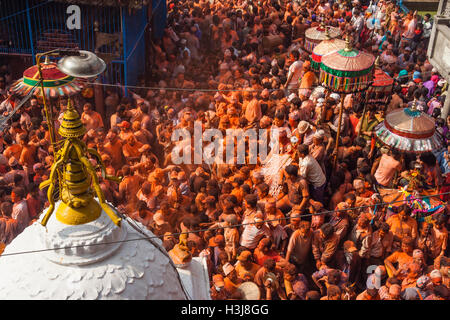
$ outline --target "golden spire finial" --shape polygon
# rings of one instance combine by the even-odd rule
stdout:
[[[61,136],[65,138],[69,138],[82,137],[86,133],[86,129],[82,122],[80,117],[77,111],[72,105],[70,98],[68,98],[67,108],[63,115],[63,119],[59,128],[58,132]]]
[[[71,102],[70,96],[69,98],[68,96],[67,106],[66,110],[75,110]]]
[[[100,187],[96,170],[88,158],[90,154],[96,161],[101,170],[102,177],[111,181],[120,182],[121,179],[112,176],[106,175],[106,170],[100,156],[96,150],[87,148],[81,137],[86,133],[86,129],[82,122],[78,113],[71,103],[70,98],[67,105],[67,109],[64,113],[62,122],[58,132],[61,136],[65,138],[63,147],[57,152],[54,162],[51,168],[50,178],[40,184],[40,188],[42,189],[48,186],[47,196],[50,205],[41,223],[45,226],[50,216],[53,212],[55,208],[54,194],[55,188],[59,188],[59,198],[61,202],[57,208],[56,213],[56,219],[61,222],[70,225],[78,225],[91,222],[99,218],[103,210],[118,227],[122,221],[105,201],[104,195]],[[95,194],[99,200],[94,199]],[[56,174],[61,171],[60,175]]]

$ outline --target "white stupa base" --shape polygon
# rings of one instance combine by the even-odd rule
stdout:
[[[38,221],[28,227],[11,242],[0,257],[0,299],[51,299],[55,300],[78,299],[92,300],[97,299],[167,300],[209,299],[209,284],[206,262],[196,257],[187,267],[176,269],[170,261],[160,239],[138,222],[134,222],[159,248],[154,245],[141,234],[134,229],[127,220],[122,221],[122,228],[115,226],[103,210],[101,216],[93,222],[77,226],[71,226],[60,223],[52,214],[45,229]],[[184,292],[183,287],[187,292],[188,297]]]
[[[194,257],[191,261],[186,267],[181,268],[177,268],[179,274],[184,286],[190,297],[190,299],[199,300],[211,300],[210,291],[208,272],[206,261],[206,258],[198,257]]]

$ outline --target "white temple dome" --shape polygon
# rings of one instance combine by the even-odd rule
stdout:
[[[45,228],[38,221],[28,227],[9,244],[0,258],[0,299],[54,299],[58,300],[73,299],[123,299],[182,300],[191,298],[182,284],[180,276],[163,247],[161,240],[157,238],[141,224],[133,221],[146,235],[141,234],[133,228],[128,220],[124,219],[120,228],[115,225],[103,210],[99,218],[89,223],[78,225],[63,224],[52,215]],[[204,269],[202,261],[193,261],[199,275]],[[190,271],[184,270],[183,282],[193,278]],[[151,237],[158,248],[144,237]],[[56,203],[56,209],[60,205],[60,201]],[[66,248],[56,250],[53,248]],[[190,292],[194,289],[190,286]]]

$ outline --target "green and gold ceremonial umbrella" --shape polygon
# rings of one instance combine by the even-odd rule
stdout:
[[[335,151],[336,155],[334,162],[334,167],[336,166],[338,146],[341,130],[344,96],[346,94],[354,93],[365,90],[370,86],[373,80],[375,58],[372,54],[358,50],[352,48],[348,35],[345,42],[345,48],[323,56],[321,61],[320,68],[319,82],[330,91],[341,94],[341,101],[339,113],[339,123],[337,131]]]
[[[351,46],[348,37],[345,43],[345,48],[326,55],[322,57],[320,67],[320,73],[319,80],[321,84],[333,92],[344,94],[366,90],[371,85],[374,74],[374,66],[375,58],[372,54],[362,51],[354,49]]]

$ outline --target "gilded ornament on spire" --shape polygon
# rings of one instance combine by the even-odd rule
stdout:
[[[73,107],[69,98],[67,106],[67,110],[64,113],[62,122],[58,132],[62,137],[67,138],[75,138],[82,137],[86,133],[86,129],[82,122],[80,117],[77,111]]]
[[[107,175],[105,168],[100,156],[96,150],[87,148],[81,137],[86,133],[86,129],[82,122],[78,113],[73,107],[69,99],[67,109],[64,113],[62,122],[58,132],[64,138],[64,145],[56,154],[55,161],[52,166],[49,179],[40,184],[40,188],[42,189],[48,186],[47,196],[50,205],[41,223],[44,227],[55,208],[54,192],[57,187],[59,190],[59,198],[61,202],[56,211],[56,219],[63,223],[71,225],[78,225],[88,223],[95,220],[100,217],[102,208],[111,219],[119,227],[121,220],[107,203],[100,187],[97,175],[95,169],[87,157],[91,155],[95,158],[101,171],[103,178],[120,183],[121,178]],[[99,200],[94,199],[95,194]]]

